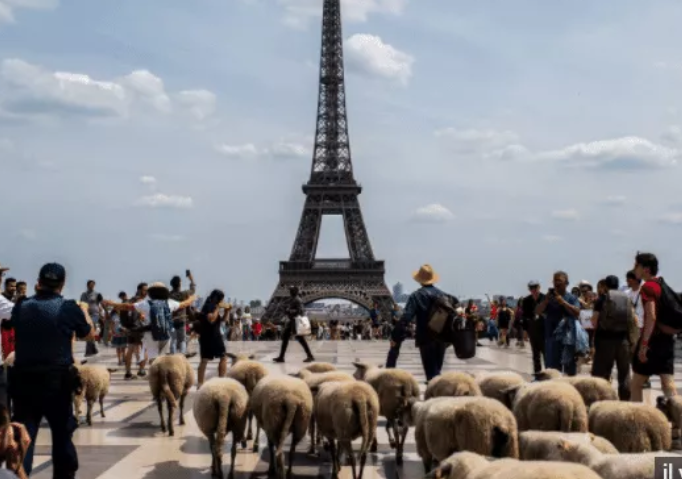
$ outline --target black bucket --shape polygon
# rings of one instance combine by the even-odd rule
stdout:
[[[454,329],[452,336],[452,342],[455,352],[457,358],[464,360],[473,358],[476,354],[477,340],[478,342],[477,333],[474,327],[470,327],[467,323],[467,327]]]

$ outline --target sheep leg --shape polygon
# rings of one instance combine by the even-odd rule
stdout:
[[[400,456],[400,462],[399,464],[396,458],[396,465],[402,465],[403,458],[404,446],[409,429],[409,426],[404,426],[400,432],[400,439],[398,442],[398,448],[397,452],[396,457]],[[396,438],[398,437],[396,432]]]
[[[251,441],[253,439],[252,430],[253,412],[249,411],[248,414],[248,419],[247,434],[246,439],[247,441]]]
[[[374,439],[371,446],[370,452],[373,453],[377,453],[378,451],[378,443],[376,438],[374,438]]]
[[[395,444],[396,454],[396,466],[402,466],[403,462],[403,452],[401,444],[400,432],[397,423],[393,422],[392,426]]]
[[[100,410],[100,414],[102,418],[105,418],[104,403],[104,395],[100,395],[99,400]]]
[[[237,453],[237,437],[234,431],[233,432],[232,438],[231,453],[231,462],[230,466],[229,479],[234,479],[235,470],[235,466]]]
[[[290,479],[292,478],[293,465],[293,461],[295,453],[296,443],[292,437],[289,454],[288,463],[287,478]]]
[[[87,400],[86,421],[88,426],[92,426],[92,411],[94,404],[94,400],[87,399]]]
[[[392,433],[392,429],[394,432],[395,428],[396,430],[394,421],[387,421],[386,426],[386,430],[389,442],[389,445],[391,449],[395,449],[396,447],[396,440],[393,436]]]
[[[168,415],[168,426],[169,436],[174,436],[174,430],[173,417],[174,409],[172,404],[171,401],[167,401]]]
[[[184,406],[187,393],[187,391],[183,391],[179,401],[179,423],[180,427],[185,425],[184,412]]]
[[[358,479],[357,472],[356,464],[356,460],[355,456],[353,452],[352,443],[348,441],[344,443],[344,448],[346,451],[349,464],[351,466],[353,479]]]
[[[317,443],[316,424],[315,420],[315,416],[313,415],[310,420],[309,426],[310,444],[309,448],[308,453],[312,455],[316,453]]]
[[[160,395],[156,399],[158,412],[160,417],[160,424],[162,433],[166,433],[166,428],[165,419],[163,413],[163,401]]]
[[[338,452],[336,442],[334,439],[330,439],[329,442],[330,452],[332,460],[332,478],[338,478],[339,468],[340,470]]]
[[[211,466],[211,477],[217,477],[220,471],[217,465],[216,450],[216,446],[215,437],[212,433],[208,438],[210,450],[211,450],[211,455],[212,459]]]
[[[253,446],[253,452],[256,453],[259,451],[259,441],[261,429],[257,419],[255,420],[256,426],[256,431]]]
[[[269,475],[274,476],[276,473],[276,467],[275,448],[274,443],[269,437],[268,439],[268,447],[270,458],[269,469],[268,471]]]

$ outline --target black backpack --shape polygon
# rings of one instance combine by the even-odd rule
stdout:
[[[677,333],[682,332],[682,299],[678,293],[674,292],[661,276],[658,280],[661,290],[661,295],[657,313],[657,321],[663,325],[666,326]]]

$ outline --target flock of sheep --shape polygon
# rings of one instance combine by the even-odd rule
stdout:
[[[679,455],[671,452],[672,430],[682,427],[682,397],[658,398],[657,405],[617,401],[617,393],[608,381],[591,377],[562,377],[558,371],[544,370],[535,382],[528,382],[516,372],[493,372],[474,375],[462,372],[448,372],[430,381],[422,401],[417,380],[408,372],[355,362],[355,375],[335,370],[331,363],[312,363],[294,375],[270,374],[263,364],[246,355],[230,355],[233,363],[225,378],[211,378],[195,394],[193,412],[198,427],[208,439],[212,457],[212,477],[223,478],[222,456],[225,438],[232,433],[230,474],[233,478],[238,445],[245,449],[253,439],[252,450],[257,453],[261,428],[266,434],[270,456],[270,474],[279,478],[291,477],[295,447],[310,433],[310,453],[317,453],[319,444],[331,455],[333,476],[337,478],[343,458],[351,467],[354,479],[362,478],[367,454],[377,450],[376,430],[379,416],[386,418],[386,430],[398,465],[402,464],[404,442],[410,427],[414,427],[417,452],[422,460],[426,477],[437,479],[504,479],[532,477],[536,479],[651,479],[654,475],[654,457]],[[174,435],[173,418],[179,405],[179,424],[183,424],[183,403],[194,382],[194,371],[183,354],[159,357],[149,370],[150,390],[159,410],[162,431]],[[80,365],[83,386],[76,403],[86,400],[88,423],[95,401],[101,404],[109,388],[110,372],[102,365]],[[283,447],[291,435],[289,460],[285,471]],[[358,451],[353,451],[352,442],[361,439]],[[256,418],[256,432],[252,435],[252,418]],[[167,422],[163,412],[163,403],[167,403]]]

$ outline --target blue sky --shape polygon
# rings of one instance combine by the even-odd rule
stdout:
[[[426,261],[441,273],[443,287],[465,296],[493,292],[522,293],[529,278],[548,282],[554,269],[566,269],[575,282],[626,272],[636,250],[653,250],[661,259],[664,275],[681,289],[679,234],[682,227],[682,200],[678,197],[682,154],[682,30],[682,4],[673,0],[548,2],[540,0],[484,1],[347,0],[343,2],[349,122],[355,175],[365,188],[360,200],[376,256],[386,261],[388,286],[399,280],[411,288],[410,273]],[[288,257],[304,201],[300,186],[309,174],[316,111],[320,0],[101,0],[0,0],[0,167],[2,182],[0,261],[12,267],[14,276],[33,281],[42,262],[59,259],[69,267],[69,293],[76,294],[91,277],[106,294],[132,289],[138,281],[164,280],[191,267],[203,291],[217,286],[240,298],[267,298],[276,284],[278,261]],[[345,255],[338,222],[331,221],[321,240],[320,256]]]

